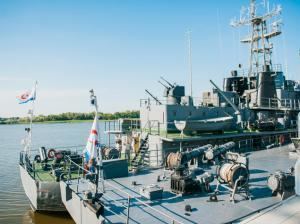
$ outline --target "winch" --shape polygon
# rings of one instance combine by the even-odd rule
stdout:
[[[213,175],[208,173],[205,173],[195,178],[184,166],[181,166],[176,168],[174,173],[171,176],[171,188],[172,192],[179,194],[189,194],[197,192],[210,192],[210,185],[209,185],[214,179]]]
[[[276,171],[275,173],[270,175],[267,181],[268,186],[272,191],[272,195],[275,196],[279,196],[283,199],[293,194],[294,194],[295,182],[295,178],[293,170],[293,168],[291,168],[289,172],[284,172],[280,170]]]
[[[246,194],[242,196],[249,200],[249,177],[248,162],[248,158],[237,153],[227,152],[225,156],[225,160],[223,164],[217,166],[216,171],[218,183],[215,191],[218,193],[219,191],[219,185],[231,192],[230,197],[230,201],[235,202],[235,194],[241,194],[239,195]]]

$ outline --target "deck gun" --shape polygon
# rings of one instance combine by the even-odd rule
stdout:
[[[157,103],[160,105],[162,105],[161,101],[147,90],[146,88],[145,91],[151,98],[153,98],[156,102]]]
[[[211,80],[210,81],[211,83],[221,95],[227,102],[235,111],[235,113],[237,116],[237,124],[241,126],[242,129],[243,127],[243,121],[242,116],[237,106],[229,99],[228,98],[218,86]]]

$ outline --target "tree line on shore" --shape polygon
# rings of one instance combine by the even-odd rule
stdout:
[[[58,121],[56,122],[71,121],[76,121],[93,120],[95,115],[93,112],[89,113],[84,113],[68,112],[66,113],[57,114],[45,115],[40,115],[34,116],[33,121],[34,122],[53,122]],[[126,112],[105,113],[99,112],[98,116],[100,120],[113,120],[121,118],[139,118],[139,111],[124,111]],[[9,118],[0,118],[0,124],[13,124],[28,123],[29,121],[29,117],[11,117]]]

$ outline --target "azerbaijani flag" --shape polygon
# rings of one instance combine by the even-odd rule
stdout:
[[[36,84],[32,89],[30,93],[30,91],[26,91],[26,92],[18,96],[17,97],[18,102],[19,100],[19,104],[24,104],[30,101],[34,101],[36,98]]]
[[[95,117],[90,133],[90,134],[88,138],[85,150],[83,152],[85,158],[85,162],[88,162],[90,159],[95,158],[97,157],[97,153],[98,139],[98,127],[97,123],[98,121],[98,117],[96,114]]]

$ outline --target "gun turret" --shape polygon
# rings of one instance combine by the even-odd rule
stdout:
[[[147,90],[146,88],[145,91],[151,98],[153,98],[156,102],[157,103],[160,105],[162,105],[161,101]]]

